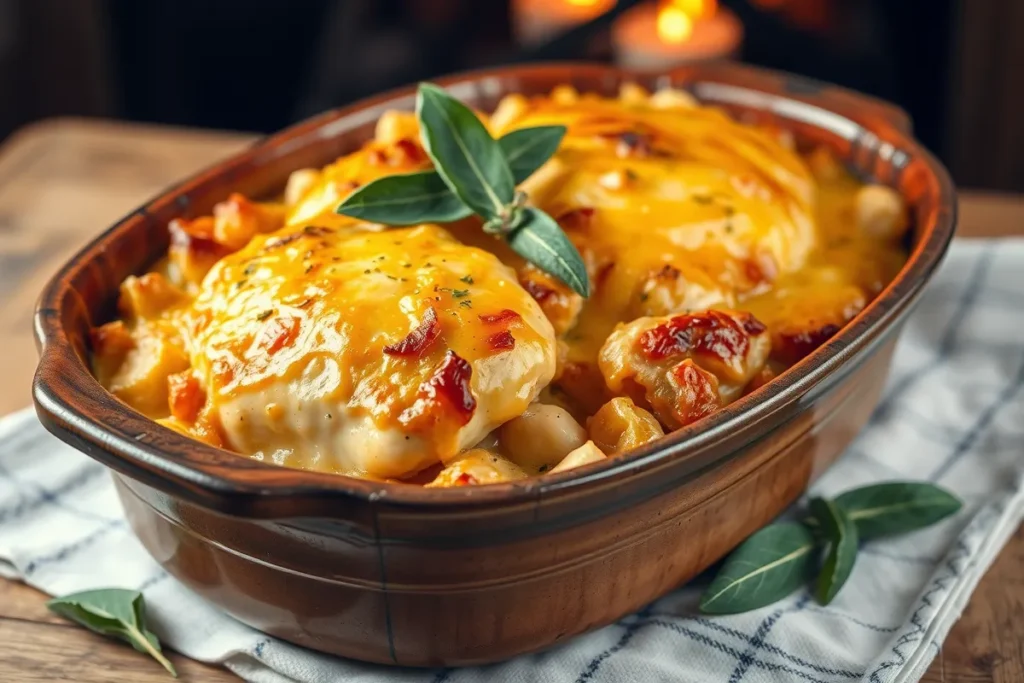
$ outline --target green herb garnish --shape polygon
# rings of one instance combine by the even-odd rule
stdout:
[[[816,597],[820,604],[826,605],[832,601],[852,572],[858,548],[858,537],[856,527],[847,514],[836,502],[817,497],[809,503],[813,516],[821,523],[822,534],[828,545],[824,562],[818,577]]]
[[[79,624],[98,634],[123,640],[139,651],[150,655],[173,676],[178,677],[174,667],[163,654],[158,640],[155,635],[146,628],[144,598],[140,592],[126,589],[99,589],[81,592],[50,600],[45,605],[53,612]]]
[[[472,111],[433,84],[420,83],[416,108],[422,144],[435,165],[433,171],[383,177],[356,190],[337,207],[337,213],[377,223],[396,226],[435,222],[450,222],[475,214],[483,219],[485,232],[503,236],[520,256],[562,281],[582,296],[589,296],[589,283],[581,255],[554,219],[539,209],[525,206],[528,197],[514,188],[532,174],[554,154],[566,131],[564,126],[545,126],[516,130],[495,141]]]
[[[927,526],[957,512],[961,507],[961,501],[946,491],[930,484],[909,482],[894,482],[860,488],[842,494],[836,498],[836,503],[845,510],[856,526],[859,538],[863,540],[898,534]]]
[[[800,523],[781,523],[768,526],[752,535],[732,553],[701,599],[700,611],[711,614],[726,614],[742,612],[762,607],[785,597],[805,583],[814,562],[815,536]]]
[[[818,574],[815,596],[820,603],[827,604],[833,600],[852,572],[860,540],[908,532],[928,526],[958,512],[963,504],[952,494],[932,484],[908,482],[893,482],[853,489],[831,500],[816,498],[810,502],[810,515],[800,522],[789,522],[770,525],[753,534],[730,555],[701,599],[700,611],[711,614],[727,614],[743,612],[763,607],[785,597],[806,583],[817,560],[824,554]]]

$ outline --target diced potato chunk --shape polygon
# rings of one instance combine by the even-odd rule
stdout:
[[[600,461],[606,459],[605,455],[592,441],[587,442],[567,455],[562,461],[551,470],[552,473],[567,471],[591,463]]]
[[[117,397],[152,418],[165,417],[169,414],[168,399],[168,376],[189,368],[189,361],[183,350],[164,336],[154,333],[136,334],[136,347],[126,354],[124,361],[109,380],[108,389]]]
[[[160,274],[155,272],[151,272],[138,277],[134,276],[129,276],[121,283],[118,307],[122,315],[130,319],[155,317],[164,311],[185,300],[184,293]]]
[[[447,465],[427,487],[447,487],[497,483],[525,478],[528,474],[517,465],[495,454],[483,449],[473,449],[462,454],[458,458]]]
[[[117,320],[93,329],[90,334],[94,370],[99,381],[105,385],[109,382],[109,378],[116,372],[123,362],[126,356],[135,346],[135,342],[123,321]]]
[[[302,200],[312,187],[319,182],[321,175],[319,170],[307,168],[305,169],[298,169],[290,174],[284,193],[284,201],[287,206],[292,207],[298,204]]]
[[[391,145],[403,139],[417,140],[419,136],[418,122],[414,113],[394,110],[388,110],[378,120],[375,132],[375,140],[386,145]]]
[[[870,235],[881,239],[896,240],[901,238],[905,232],[908,224],[906,208],[902,197],[894,189],[880,185],[868,185],[861,188],[856,195],[856,208],[858,224],[861,230]]]
[[[216,204],[214,208],[214,221],[213,238],[217,243],[225,246],[232,250],[237,250],[244,246],[257,234],[273,232],[283,225],[285,216],[283,206],[252,202],[241,194],[233,193],[226,201]]]
[[[614,454],[626,452],[664,435],[664,431],[655,417],[647,411],[635,405],[633,401],[626,397],[616,397],[607,403],[594,415],[588,420],[588,429],[591,440],[605,453]]]
[[[575,104],[579,98],[579,92],[572,86],[563,84],[555,87],[551,92],[550,96],[553,102],[560,105],[566,105]]]
[[[660,109],[687,108],[693,108],[699,106],[697,100],[689,93],[683,90],[674,88],[663,88],[653,94],[650,98],[649,102],[652,107]]]
[[[625,82],[620,86],[619,93],[619,98],[623,103],[638,105],[648,102],[649,94],[647,90],[635,82]]]
[[[587,442],[587,433],[569,412],[558,406],[533,403],[518,417],[504,424],[500,429],[500,441],[504,451],[511,460],[528,471],[535,472],[545,471],[556,465],[572,451]]]

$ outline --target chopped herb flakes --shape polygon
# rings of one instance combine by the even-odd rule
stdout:
[[[462,298],[469,296],[469,289],[464,290],[456,289],[445,287],[441,287],[435,286],[434,289],[435,292],[447,292],[451,294],[453,298],[457,299]]]

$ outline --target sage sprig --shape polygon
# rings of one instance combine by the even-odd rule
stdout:
[[[414,225],[421,223],[445,223],[463,219],[474,212],[452,191],[436,170],[405,174],[384,176],[357,189],[338,208],[338,212],[348,216],[394,226]],[[566,131],[564,126],[553,125],[525,128],[510,132],[498,139],[498,144],[509,165],[514,183],[519,184],[529,177],[553,155]]]
[[[142,593],[132,590],[112,588],[86,591],[52,599],[45,604],[53,612],[79,624],[98,634],[123,640],[139,651],[148,654],[164,667],[172,676],[178,677],[173,664],[163,655],[160,644],[155,635],[146,628],[144,599]]]
[[[565,126],[541,126],[517,130],[495,140],[474,113],[435,85],[423,82],[419,87],[416,108],[422,145],[435,166],[433,171],[387,176],[371,182],[349,195],[335,210],[341,214],[390,226],[453,222],[475,213],[484,220],[484,231],[503,236],[517,254],[560,280],[584,297],[589,296],[589,283],[582,257],[556,221],[538,208],[527,206],[528,197],[515,189],[554,154],[566,131]]]
[[[928,526],[958,512],[963,504],[951,493],[931,484],[910,482],[891,482],[850,490],[831,500],[819,498],[810,501],[809,515],[800,521],[771,524],[755,533],[731,553],[701,598],[700,610],[710,614],[732,614],[760,608],[782,599],[805,584],[818,566],[815,598],[825,605],[834,599],[852,572],[860,542],[869,539],[908,532]]]
[[[858,537],[856,527],[848,515],[837,502],[816,497],[810,503],[810,508],[814,516],[821,524],[823,535],[827,542],[826,556],[817,580],[816,597],[821,604],[826,605],[832,601],[851,574],[855,561],[858,548]]]
[[[957,512],[961,507],[961,502],[949,492],[927,483],[905,482],[891,482],[856,489],[842,494],[836,498],[836,503],[845,510],[856,526],[859,537],[863,540],[899,534],[927,526]]]
[[[567,130],[565,126],[557,125],[547,125],[520,129],[510,132],[498,139],[498,143],[511,171],[514,183],[518,185],[529,177],[554,155]]]
[[[423,83],[419,88],[416,109],[423,146],[435,165],[436,170],[454,194],[476,213],[488,219],[499,218],[513,202],[515,190],[510,168],[497,142],[491,136],[475,113],[433,84]]]
[[[800,523],[780,523],[763,528],[750,537],[733,552],[710,586],[703,595],[700,604],[701,611],[711,614],[727,614],[748,611],[782,599],[806,583],[814,560],[813,553],[816,545],[814,535]]]
[[[444,223],[464,219],[473,213],[453,192],[435,170],[414,173],[385,176],[363,186],[349,195],[337,209],[338,213],[367,221],[394,226],[416,225],[422,223]]]

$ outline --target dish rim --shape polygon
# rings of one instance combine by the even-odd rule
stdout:
[[[943,258],[956,225],[956,197],[953,183],[944,167],[910,135],[908,117],[899,108],[869,97],[798,76],[726,62],[687,66],[661,72],[639,71],[592,63],[556,62],[467,71],[434,80],[445,87],[485,87],[493,79],[531,80],[531,73],[573,70],[617,82],[628,80],[685,85],[700,98],[701,91],[735,87],[721,80],[741,80],[732,104],[750,109],[765,109],[784,118],[794,104],[856,126],[859,136],[850,142],[867,146],[873,136],[873,154],[888,144],[888,155],[904,154],[908,160],[921,160],[937,190],[938,203],[930,213],[928,224],[915,226],[921,235],[899,273],[861,312],[826,343],[763,387],[705,418],[631,452],[566,472],[474,487],[433,488],[276,466],[200,442],[161,426],[113,397],[94,377],[77,352],[60,318],[67,306],[81,305],[73,281],[121,232],[130,233],[132,220],[155,205],[187,198],[189,190],[230,174],[270,152],[267,163],[284,154],[280,148],[327,130],[331,124],[413,95],[416,85],[399,88],[321,114],[284,129],[172,186],[113,224],[67,261],[47,283],[35,310],[34,327],[40,358],[32,388],[35,405],[45,426],[114,469],[214,509],[241,510],[250,516],[264,517],[259,504],[284,498],[345,499],[356,502],[452,509],[485,505],[531,503],[556,493],[568,493],[702,453],[741,428],[753,425],[795,402],[862,351],[869,350],[878,333],[892,327],[907,312]],[[106,407],[117,412],[117,424],[103,424],[94,410]],[[47,379],[57,374],[72,390],[62,391]],[[714,457],[713,463],[726,461],[736,448]],[[261,472],[271,473],[272,483],[260,482]],[[772,107],[752,107],[751,97]],[[181,452],[188,452],[192,463],[180,459]],[[500,88],[502,95],[518,90]]]

